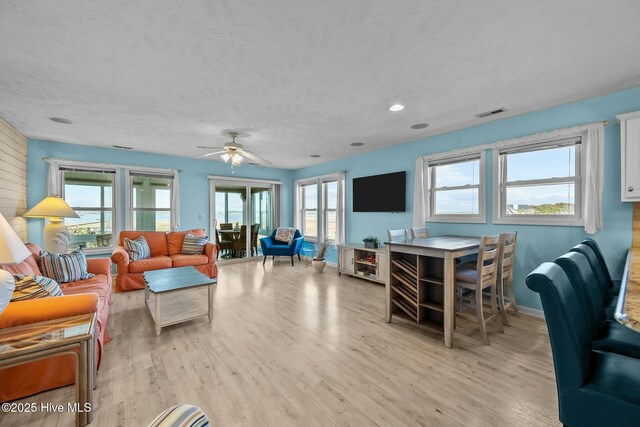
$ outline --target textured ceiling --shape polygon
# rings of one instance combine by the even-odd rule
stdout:
[[[504,106],[508,111],[503,117],[640,84],[640,57],[638,53],[640,1],[529,0],[473,1],[466,0],[376,1],[363,0],[289,1],[232,0],[167,1],[3,0],[0,15],[0,114],[29,137],[100,146],[122,145],[145,151],[186,156],[204,154],[199,145],[222,146],[227,130],[239,130],[244,147],[284,168],[302,167],[479,123],[474,114]],[[73,119],[72,126],[49,122],[51,115]],[[407,105],[403,112],[391,113],[386,108],[397,101]],[[428,121],[428,129],[412,130],[411,124]],[[356,141],[366,143],[363,147],[350,147]]]

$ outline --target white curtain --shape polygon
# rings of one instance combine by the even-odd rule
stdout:
[[[336,217],[336,233],[335,244],[344,244],[346,239],[345,230],[346,217],[345,210],[346,212],[345,206],[346,202],[345,191],[345,172],[344,171],[337,173],[337,194]]]
[[[60,162],[53,159],[47,159],[48,164],[47,187],[47,195],[50,196],[51,195],[62,196],[62,192],[60,176],[59,170]]]
[[[583,207],[584,211],[585,231],[590,234],[595,234],[602,226],[603,222],[602,217],[602,202],[604,179],[604,125],[600,123],[588,125],[582,140],[583,147],[586,151],[586,161],[584,199]]]
[[[295,229],[301,230],[301,225],[300,210],[301,206],[300,193],[300,185],[299,181],[296,181],[294,191],[294,212],[293,225]]]
[[[272,203],[273,227],[274,229],[280,227],[280,219],[281,211],[280,206],[281,202],[280,200],[281,184],[272,184]]]
[[[418,157],[416,160],[416,164],[414,182],[414,198],[413,221],[413,227],[424,227],[427,216],[427,190],[426,179],[428,171],[428,163],[424,157]]]
[[[173,175],[172,187],[171,214],[171,223],[174,231],[179,230],[180,226],[180,203],[179,180],[179,172],[176,170]]]

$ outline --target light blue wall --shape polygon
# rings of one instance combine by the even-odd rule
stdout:
[[[620,170],[619,127],[614,119],[616,114],[640,110],[640,87],[484,124],[314,166],[293,171],[245,165],[236,169],[236,177],[282,180],[283,184],[281,206],[281,223],[288,226],[293,221],[293,184],[295,180],[345,170],[347,174],[346,229],[348,242],[360,242],[363,237],[372,234],[384,240],[387,229],[410,227],[412,223],[414,167],[417,156],[479,145],[526,135],[607,119],[610,123],[605,132],[605,162],[604,229],[594,236],[605,252],[614,276],[619,277],[622,271],[625,253],[631,242],[631,228],[632,206],[620,202]],[[112,149],[34,140],[29,140],[28,174],[29,179],[28,202],[30,208],[45,196],[46,176],[46,164],[41,158],[47,157],[181,169],[181,228],[209,227],[209,191],[207,175],[231,175],[229,166],[218,162]],[[516,229],[519,234],[515,283],[520,304],[534,308],[540,308],[539,298],[527,289],[524,283],[525,276],[541,262],[552,260],[587,235],[581,227],[517,226],[492,225],[491,191],[487,191],[487,224],[454,224],[428,223],[432,234],[481,235]],[[353,177],[393,172],[407,170],[407,211],[403,213],[353,213],[351,191]],[[29,224],[29,236],[31,241],[41,244],[43,220],[30,219]],[[487,183],[491,183],[492,173],[490,160],[487,164]],[[336,255],[328,254],[327,260],[335,262]],[[202,212],[204,220],[198,219]]]
[[[181,229],[202,228],[209,229],[209,182],[206,175],[215,175],[274,180],[282,180],[281,203],[281,224],[292,225],[293,194],[292,185],[292,171],[248,165],[243,165],[235,169],[235,175],[231,174],[230,166],[221,162],[138,152],[37,140],[28,140],[28,206],[32,207],[46,196],[47,164],[42,157],[52,157],[69,160],[87,161],[164,168],[180,169]],[[45,220],[37,219],[28,219],[29,240],[42,245],[42,230]],[[120,198],[121,216],[124,221],[125,197],[123,190]],[[204,214],[204,219],[199,219],[200,214]],[[120,179],[124,185],[124,175]]]
[[[346,195],[346,238],[348,242],[360,242],[363,237],[372,234],[383,240],[386,236],[386,230],[410,227],[412,223],[414,169],[417,156],[473,146],[602,120],[610,120],[605,132],[605,183],[603,209],[604,228],[594,236],[605,253],[614,277],[620,277],[626,252],[631,242],[632,204],[620,203],[620,130],[615,118],[616,114],[640,110],[640,86],[632,89],[492,122],[419,140],[294,171],[293,178],[298,179],[316,176],[343,170],[347,172]],[[509,230],[518,230],[517,262],[515,273],[516,294],[521,305],[533,308],[541,308],[538,296],[527,289],[524,281],[527,274],[543,261],[551,261],[587,236],[582,227],[492,225],[492,198],[490,187],[492,176],[490,156],[487,156],[487,224],[462,224],[428,223],[432,235],[450,234],[473,235],[493,234]],[[393,172],[407,170],[407,211],[403,213],[352,213],[352,179],[356,177]]]

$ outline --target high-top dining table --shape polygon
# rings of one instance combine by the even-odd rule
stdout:
[[[453,348],[453,331],[455,311],[455,267],[456,259],[478,253],[480,242],[479,237],[445,235],[445,236],[411,239],[386,242],[389,275],[386,284],[386,302],[385,321],[390,322],[395,315],[444,333],[444,343],[447,348]]]

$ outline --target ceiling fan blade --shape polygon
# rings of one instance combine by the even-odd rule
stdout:
[[[211,156],[216,155],[223,154],[227,152],[227,150],[223,150],[221,151],[213,152],[198,156],[195,158],[202,158]]]
[[[271,165],[272,163],[256,155],[255,154],[243,149],[238,149],[238,151],[242,156],[247,157],[247,158],[259,163]]]
[[[224,147],[220,147],[202,146],[197,146],[196,148],[202,149],[215,150],[221,150],[225,149]]]

